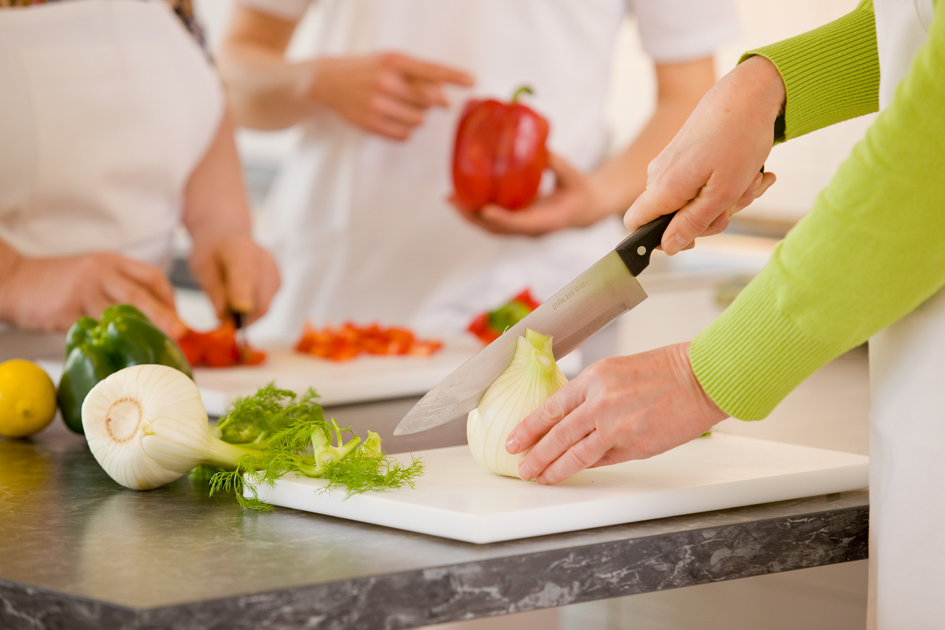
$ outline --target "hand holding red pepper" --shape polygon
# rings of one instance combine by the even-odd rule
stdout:
[[[528,207],[516,210],[509,210],[496,204],[488,204],[477,210],[473,210],[462,205],[455,196],[449,200],[469,222],[487,231],[498,234],[522,234],[535,236],[570,227],[586,227],[613,213],[604,201],[605,195],[594,176],[585,174],[556,154],[548,152],[548,166],[555,175],[555,189],[547,196],[538,199]]]
[[[548,151],[545,146],[549,127],[545,119],[516,100],[522,92],[532,92],[527,88],[519,88],[509,105],[493,100],[476,100],[467,104],[457,132],[453,163],[454,194],[449,201],[472,223],[490,232],[498,233],[538,235],[564,228],[589,226],[613,211],[604,201],[604,192],[593,178],[584,174],[562,158]],[[556,189],[549,195],[536,201],[542,173],[549,166],[556,176]]]

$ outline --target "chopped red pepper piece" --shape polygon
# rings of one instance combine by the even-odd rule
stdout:
[[[307,322],[302,335],[296,345],[296,351],[335,361],[347,361],[363,353],[377,355],[397,355],[430,356],[442,347],[442,342],[435,340],[418,340],[410,330],[395,327],[385,328],[375,324],[368,326],[358,326],[349,322],[337,328],[328,326],[318,329]]]
[[[237,365],[258,365],[266,359],[266,352],[247,346],[242,353],[236,338],[236,330],[232,321],[226,321],[217,329],[205,332],[199,332],[189,329],[177,341],[192,367],[229,367]]]
[[[523,93],[532,93],[529,88],[523,86],[516,91],[510,103],[503,103],[494,99],[472,100],[467,103],[459,122],[454,147],[452,170],[454,187],[459,204],[476,210],[490,202],[512,210],[526,207],[535,200],[543,171],[547,167],[548,154],[545,144],[549,131],[549,125],[546,119],[516,100]]]
[[[466,329],[487,344],[501,336],[506,330],[515,324],[540,305],[530,294],[530,290],[526,289],[511,300],[496,310],[482,313],[474,318]]]

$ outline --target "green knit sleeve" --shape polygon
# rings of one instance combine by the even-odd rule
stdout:
[[[864,0],[854,11],[817,29],[789,39],[745,53],[740,61],[754,55],[762,56],[770,60],[778,69],[785,84],[786,96],[784,111],[775,123],[775,144],[842,121],[878,111],[879,68],[872,0]]]
[[[691,346],[691,360],[695,374],[711,398],[732,416],[746,420],[762,419],[799,383],[822,366],[910,312],[945,285],[945,163],[945,12],[940,1],[928,37],[892,100],[816,200],[813,208],[777,247],[768,265],[722,316],[696,337]]]

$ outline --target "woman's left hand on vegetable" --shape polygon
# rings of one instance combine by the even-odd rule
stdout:
[[[519,471],[523,479],[534,479],[543,484],[554,484],[584,469],[654,456],[700,436],[728,416],[707,395],[693,373],[689,359],[689,343],[682,343],[635,355],[609,358],[592,364],[548,399],[511,432],[506,449],[513,454],[532,447],[520,464]]]
[[[611,212],[603,206],[593,177],[583,173],[560,156],[549,152],[548,166],[556,178],[555,188],[550,195],[542,197],[526,208],[517,210],[510,210],[494,204],[489,204],[479,209],[471,209],[462,206],[454,196],[449,199],[450,203],[459,210],[462,216],[475,225],[492,233],[501,234],[517,234],[537,236],[568,227],[584,227],[594,223]]]
[[[278,268],[271,254],[252,240],[248,234],[238,234],[207,242],[195,241],[189,260],[191,271],[212,302],[218,316],[223,319],[229,311],[249,314],[247,321],[253,321],[264,315],[280,284]]]

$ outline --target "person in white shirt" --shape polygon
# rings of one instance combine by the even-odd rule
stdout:
[[[221,85],[206,55],[168,3],[133,0],[97,0],[42,2],[0,3],[0,189],[0,323],[28,330],[64,331],[82,315],[97,317],[113,303],[133,303],[169,335],[179,336],[186,328],[175,309],[173,289],[167,277],[174,227],[182,221],[194,243],[189,266],[222,317],[228,310],[263,315],[280,282],[274,259],[251,239],[250,215]],[[174,3],[179,11],[188,3]]]
[[[618,217],[645,188],[647,164],[674,135],[714,80],[712,52],[738,29],[735,12],[728,0],[320,0],[238,0],[217,59],[238,124],[261,130],[301,125],[302,142],[281,173],[268,202],[263,242],[276,253],[285,282],[268,315],[249,331],[254,339],[292,341],[308,319],[315,324],[378,321],[443,334],[462,332],[476,313],[494,308],[527,287],[542,301],[616,245],[624,233]],[[506,99],[523,83],[535,93],[524,102],[550,120],[550,165],[557,183],[528,208],[513,213],[491,205],[473,212],[450,206],[452,142],[463,101],[470,96]],[[604,110],[617,31],[626,13],[635,15],[644,47],[654,61],[659,94],[653,116],[635,140],[622,152],[608,160]],[[311,4],[317,29],[310,56],[298,62],[285,57],[288,42]]]

